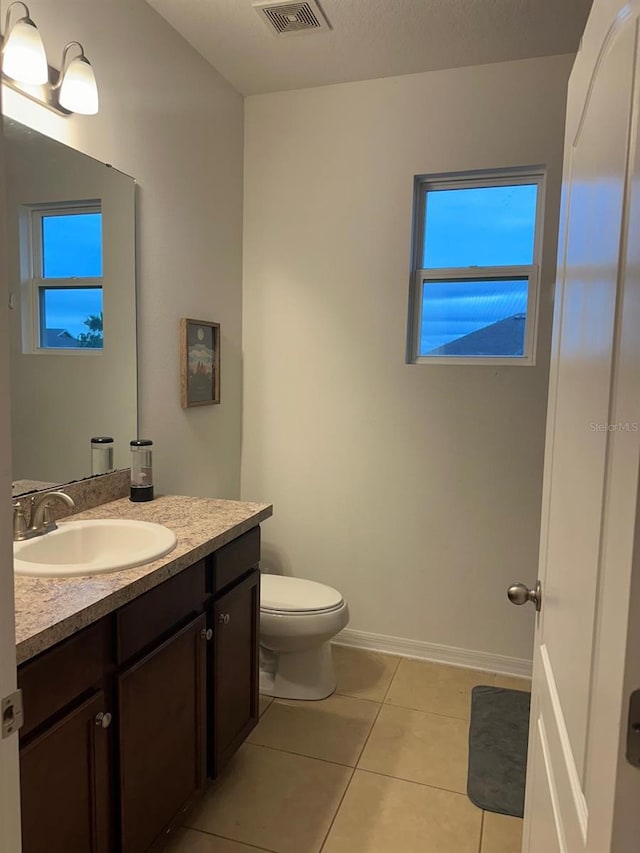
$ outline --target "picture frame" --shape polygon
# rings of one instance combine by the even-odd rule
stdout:
[[[220,404],[220,323],[186,318],[181,318],[180,323],[181,393],[181,407],[186,408]]]

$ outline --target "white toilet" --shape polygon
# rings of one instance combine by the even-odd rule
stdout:
[[[325,698],[335,691],[336,683],[329,641],[349,623],[349,607],[338,591],[330,587],[310,580],[263,574],[261,578],[260,633],[260,692],[269,696],[292,699],[317,700]]]

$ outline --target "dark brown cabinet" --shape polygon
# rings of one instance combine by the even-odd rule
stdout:
[[[206,616],[202,614],[172,636],[157,648],[117,677],[119,746],[120,750],[120,801],[122,853],[137,853],[148,850],[167,831],[203,788],[205,777],[206,651]]]
[[[207,775],[216,776],[258,721],[259,639],[259,570],[260,532],[256,527],[90,626],[19,667],[18,684],[23,689],[25,717],[20,750],[23,839],[23,853],[144,853],[161,849],[170,831],[181,823],[183,813],[203,789]]]
[[[74,850],[89,853],[107,853],[112,850],[111,801],[111,781],[109,753],[109,728],[102,725],[108,721],[104,692],[100,691],[70,712],[23,748],[20,755],[23,852],[28,853],[69,853]]]
[[[210,739],[212,750],[210,771],[214,779],[258,722],[258,693],[259,661],[258,653],[259,609],[259,571],[253,571],[245,580],[217,599],[213,605],[214,649],[210,664],[212,671],[210,678],[213,712],[211,716],[212,735]]]

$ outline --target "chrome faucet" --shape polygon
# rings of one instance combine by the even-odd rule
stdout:
[[[45,534],[57,528],[56,524],[51,511],[51,503],[57,499],[62,500],[68,507],[73,508],[75,504],[72,498],[64,492],[56,490],[39,494],[31,497],[27,507],[21,499],[13,502],[13,541],[21,541]]]

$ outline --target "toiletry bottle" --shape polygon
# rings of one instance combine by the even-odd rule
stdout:
[[[92,476],[103,474],[114,471],[114,441],[112,437],[102,436],[91,438],[91,472]]]
[[[154,499],[152,464],[152,441],[144,439],[130,441],[131,453],[131,467],[130,500],[136,502],[149,501]]]

